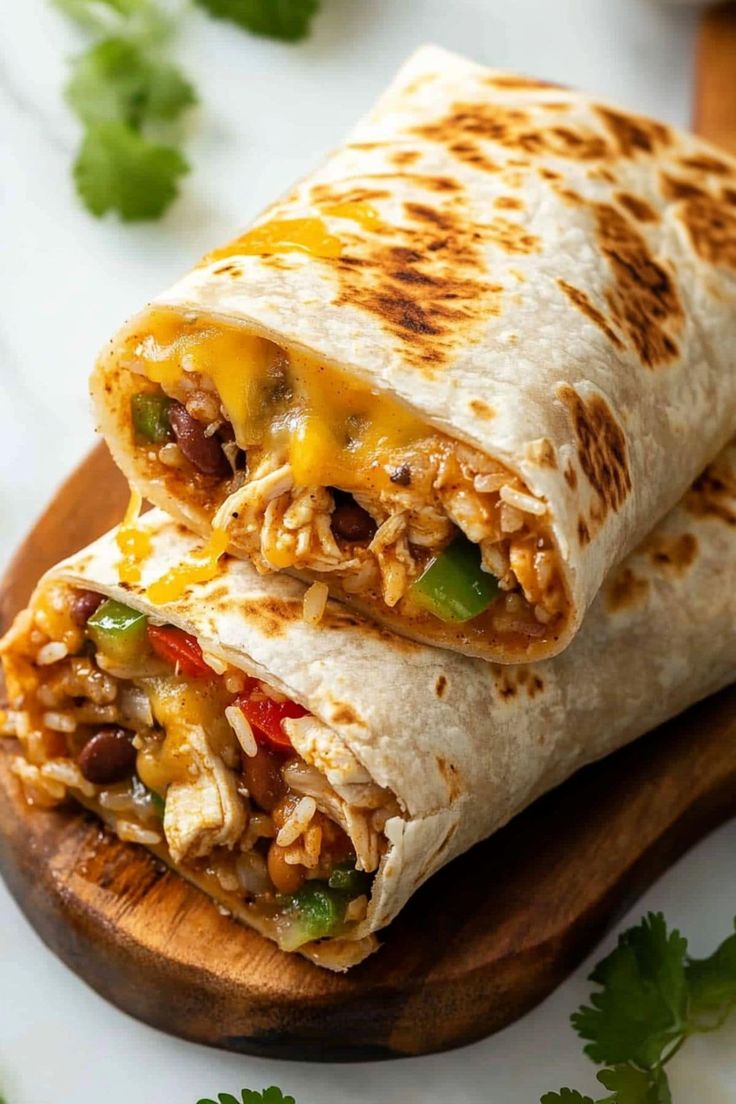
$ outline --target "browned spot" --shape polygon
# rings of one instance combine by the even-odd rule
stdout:
[[[381,233],[360,238],[335,267],[340,285],[335,303],[355,305],[378,317],[386,330],[394,337],[404,359],[429,371],[451,359],[455,349],[481,330],[490,315],[499,312],[502,287],[488,278],[482,226],[475,226],[460,200],[453,196],[430,205],[416,202],[404,204],[405,221],[399,225],[384,224]]]
[[[732,470],[717,459],[701,475],[695,482],[685,496],[685,507],[693,516],[720,520],[731,526],[736,525],[736,479]]]
[[[411,96],[415,94],[423,87],[432,82],[436,78],[430,73],[425,73],[417,76],[414,80],[404,87],[402,94],[407,96]]]
[[[500,171],[500,166],[490,158],[485,155],[477,144],[466,140],[453,142],[450,146],[450,150],[458,159],[479,169],[489,172],[496,172]]]
[[[436,759],[438,769],[447,787],[449,800],[454,801],[462,794],[462,787],[458,770],[454,765],[443,758],[438,756]]]
[[[265,636],[272,638],[283,636],[289,624],[301,620],[303,613],[303,604],[301,600],[295,599],[286,599],[271,595],[257,597],[248,597],[238,601],[237,606],[249,623],[254,626]]]
[[[551,181],[556,181],[561,179],[561,174],[553,170],[543,167],[538,169],[538,173],[543,179]]]
[[[734,166],[717,158],[708,155],[703,154],[691,157],[680,158],[679,163],[686,168],[697,171],[719,175],[727,175],[734,172]]]
[[[570,111],[572,106],[569,102],[561,101],[551,101],[547,102],[540,102],[538,106],[546,111],[559,112],[557,113]]]
[[[623,343],[617,335],[608,324],[604,316],[594,305],[583,290],[577,288],[562,279],[558,279],[558,284],[573,304],[583,313],[600,329],[616,348],[623,348]]]
[[[310,190],[310,197],[313,203],[320,205],[327,204],[335,205],[365,203],[390,197],[391,193],[384,189],[359,186],[351,188],[346,188],[344,183],[339,184],[327,183],[320,183],[313,186]]]
[[[494,88],[515,90],[557,88],[563,86],[537,78],[527,77],[522,75],[510,74],[494,74],[484,78],[482,82]]]
[[[612,612],[640,604],[646,596],[649,586],[649,580],[636,577],[630,568],[626,567],[616,571],[605,585],[605,600],[607,608]]]
[[[242,268],[234,262],[229,262],[212,270],[214,275],[224,275],[228,274],[233,278],[239,278],[242,274]]]
[[[659,215],[646,200],[629,193],[623,192],[618,192],[615,197],[616,201],[622,206],[635,218],[639,221],[645,223],[658,221]]]
[[[597,107],[596,111],[614,139],[621,155],[628,158],[636,157],[639,153],[652,154],[670,143],[670,131],[666,126],[658,122],[632,114],[615,111],[609,108]]]
[[[389,159],[392,163],[398,167],[404,167],[415,162],[421,155],[419,151],[407,149],[402,149],[394,151],[390,154]]]
[[[331,712],[331,723],[337,725],[358,725],[362,724],[361,719],[349,704],[340,702],[334,703]]]
[[[523,202],[518,198],[510,196],[498,196],[494,202],[494,206],[498,209],[505,209],[522,210],[524,206]]]
[[[589,543],[591,539],[590,531],[587,523],[585,519],[582,515],[578,516],[577,532],[579,544],[583,547]]]
[[[566,469],[565,467],[564,476],[565,480],[569,487],[573,490],[577,489],[578,479],[577,472],[571,462],[568,462]]]
[[[373,141],[375,142],[354,142],[348,143],[348,148],[350,148],[365,151],[371,151],[382,147],[387,143]]]
[[[588,178],[592,180],[599,180],[608,183],[613,184],[617,183],[616,175],[609,169],[603,166],[598,166],[587,171]]]
[[[486,102],[476,103],[460,102],[453,105],[445,118],[417,127],[414,132],[427,139],[441,143],[462,159],[463,151],[459,147],[462,142],[482,140],[491,141],[506,148],[532,155],[547,154],[573,160],[592,160],[604,158],[609,154],[608,145],[601,135],[585,127],[540,126],[521,108]]]
[[[470,410],[478,417],[487,420],[492,419],[495,415],[494,409],[484,401],[479,399],[472,399],[469,403]]]
[[[544,683],[540,676],[531,668],[521,665],[506,666],[490,665],[491,673],[496,690],[501,700],[509,701],[515,698],[518,693],[525,691],[529,698],[533,698],[544,689]]]
[[[730,205],[736,205],[736,189],[724,187],[721,194],[723,201]]]
[[[736,270],[736,213],[730,207],[711,196],[689,199],[681,209],[681,217],[687,229],[694,248],[700,257],[710,264],[727,267]]]
[[[522,255],[540,251],[541,244],[539,238],[528,232],[524,226],[500,217],[493,220],[488,224],[479,224],[478,229],[489,241],[506,252],[515,255]]]
[[[642,548],[655,564],[671,569],[675,574],[681,574],[694,562],[698,546],[696,537],[690,533],[686,533],[676,536],[665,533],[654,533],[643,543]]]
[[[557,389],[557,394],[567,408],[571,418],[577,442],[578,457],[581,467],[591,486],[596,492],[603,508],[601,520],[609,509],[616,511],[622,506],[631,489],[631,479],[628,466],[626,439],[622,429],[608,404],[602,396],[593,394],[584,400],[571,386],[564,384]]]
[[[436,680],[435,689],[436,696],[439,698],[443,697],[446,691],[448,684],[448,679],[444,674],[440,674]]]
[[[660,174],[660,184],[663,195],[668,201],[675,202],[680,200],[703,196],[707,194],[701,187],[689,181],[679,178],[674,177],[666,173]]]
[[[555,188],[556,194],[566,203],[571,206],[580,206],[585,203],[584,199],[580,195],[580,194],[571,189],[559,186],[559,187]]]
[[[553,469],[557,469],[557,459],[554,446],[548,437],[542,437],[528,443],[525,449],[525,456],[530,462],[542,467],[547,467]]]
[[[599,246],[611,265],[614,281],[606,296],[613,319],[626,334],[645,365],[655,367],[677,357],[678,349],[667,327],[678,331],[685,317],[674,280],[665,269],[651,254],[645,240],[633,224],[611,205],[603,203],[592,204]]]

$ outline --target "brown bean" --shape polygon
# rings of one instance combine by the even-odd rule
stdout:
[[[304,881],[306,874],[306,868],[300,864],[288,864],[285,859],[286,850],[274,842],[269,849],[267,859],[267,867],[270,878],[278,892],[287,894],[296,892]]]
[[[194,467],[203,474],[225,476],[230,473],[230,467],[222,450],[221,444],[216,434],[205,436],[203,425],[191,416],[181,403],[172,403],[169,409],[169,420],[181,451]]]
[[[246,786],[254,802],[262,809],[267,812],[271,812],[282,799],[286,791],[286,787],[281,774],[282,759],[263,748],[259,748],[256,756],[243,756],[243,766]]]
[[[133,773],[136,763],[136,750],[133,744],[134,732],[118,727],[111,727],[99,730],[85,745],[77,757],[77,761],[82,774],[89,782],[98,785],[109,785],[123,780]]]
[[[70,611],[72,620],[79,626],[84,626],[92,615],[94,614],[104,599],[104,595],[88,590],[80,590],[75,592],[72,598]]]
[[[376,531],[376,524],[371,515],[354,501],[340,502],[336,505],[331,518],[331,527],[333,532],[337,537],[347,541],[364,543],[371,540]]]

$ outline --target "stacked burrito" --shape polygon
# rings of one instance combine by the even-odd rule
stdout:
[[[736,678],[736,372],[736,162],[692,136],[557,86],[489,70],[435,48],[423,48],[408,61],[377,105],[322,167],[127,324],[101,354],[91,384],[99,426],[133,490],[121,527],[49,571],[1,644],[17,757],[14,769],[29,801],[48,806],[72,797],[100,815],[119,837],[148,847],[237,917],[280,945],[330,969],[347,969],[377,947],[376,935],[430,875],[581,767],[640,735]],[[157,508],[139,517],[142,495]]]

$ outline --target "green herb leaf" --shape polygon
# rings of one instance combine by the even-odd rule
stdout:
[[[597,1078],[602,1085],[615,1093],[614,1104],[671,1104],[671,1096],[665,1070],[644,1071],[628,1065],[605,1070],[598,1073]]]
[[[137,129],[147,120],[174,120],[182,111],[197,101],[193,87],[175,66],[148,59],[137,44],[120,37],[103,39],[78,58],[66,90],[68,101],[81,119],[87,124],[109,121],[122,121]]]
[[[541,1099],[541,1104],[596,1104],[589,1096],[584,1096],[575,1090],[567,1088],[563,1088],[556,1092],[550,1092],[543,1095]]]
[[[700,1030],[707,1030],[713,1026],[717,1026],[736,1005],[736,933],[725,940],[710,957],[702,960],[691,959],[686,966],[686,977],[690,993],[690,1014]]]
[[[676,930],[669,934],[662,914],[649,914],[639,925],[621,935],[617,948],[597,966],[590,978],[603,988],[591,996],[591,1006],[584,1006],[572,1018],[573,1026],[581,1037],[590,1041],[584,1050],[594,1061],[614,1065],[629,1062],[648,1069],[658,1062],[665,1047],[684,1033],[687,1014],[687,987],[685,973],[686,941]]]
[[[178,193],[177,179],[188,171],[188,164],[177,149],[149,142],[130,126],[120,122],[100,122],[89,126],[73,170],[78,192],[90,212],[99,217],[112,210],[117,211],[124,221],[155,219],[159,217]]]
[[[228,1093],[219,1094],[216,1101],[207,1098],[200,1100],[196,1104],[242,1104],[279,1104],[297,1104],[292,1096],[285,1096],[280,1089],[272,1085],[261,1092],[243,1088],[240,1100]]]
[[[199,5],[215,17],[229,20],[255,34],[292,42],[303,39],[309,34],[311,21],[319,7],[319,0],[195,0]]]

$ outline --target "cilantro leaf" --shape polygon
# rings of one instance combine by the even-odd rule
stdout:
[[[228,1093],[219,1094],[216,1101],[207,1098],[200,1100],[197,1104],[295,1104],[295,1099],[289,1095],[285,1096],[277,1086],[272,1086],[260,1092],[248,1089],[242,1089],[241,1100]]]
[[[149,59],[137,44],[120,37],[111,37],[98,42],[77,59],[73,73],[66,90],[67,99],[82,121],[89,124],[107,121],[122,121],[137,129],[146,120],[173,120],[185,109],[197,101],[194,89],[175,66]]]
[[[111,210],[116,210],[125,221],[154,219],[160,216],[178,192],[177,178],[188,171],[188,164],[176,149],[150,142],[126,124],[118,122],[100,122],[89,126],[73,170],[78,192],[90,212],[99,217]]]
[[[686,977],[690,993],[690,1013],[700,1029],[708,1030],[701,1024],[704,1018],[716,1019],[716,1025],[736,1006],[736,933],[725,940],[710,957],[701,960],[691,959],[686,966]]]
[[[667,1076],[661,1068],[654,1071],[646,1071],[627,1065],[599,1071],[597,1078],[602,1085],[615,1093],[614,1104],[671,1104],[671,1098]]]
[[[541,1104],[596,1104],[589,1096],[584,1096],[575,1090],[567,1088],[563,1088],[556,1092],[550,1092],[543,1095],[541,1099]]]
[[[228,19],[246,30],[255,34],[293,42],[303,39],[309,34],[311,21],[319,7],[319,0],[195,0],[198,5],[217,18]]]
[[[640,924],[621,935],[616,949],[596,967],[590,979],[603,988],[591,996],[591,1006],[583,1006],[572,1018],[573,1026],[581,1037],[590,1041],[584,1050],[594,1061],[614,1065],[630,1062],[645,1068],[654,1066],[659,1060],[666,1045],[681,1036],[686,1028],[687,1004],[687,987],[685,973],[686,941],[676,930],[669,934],[662,914],[649,914]]]

